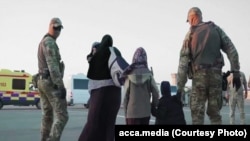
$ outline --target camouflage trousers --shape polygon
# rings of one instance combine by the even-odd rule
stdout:
[[[237,105],[240,115],[240,124],[245,124],[245,119],[244,104],[244,95],[242,89],[240,90],[237,91],[239,92],[235,92],[235,90],[230,90],[229,95],[229,101],[230,115],[229,113],[230,119],[230,124],[235,124],[235,109]]]
[[[66,124],[68,120],[68,116],[67,105],[66,99],[61,99],[60,96],[54,94],[57,93],[58,95],[58,90],[53,87],[53,84],[50,79],[44,79],[42,80],[38,80],[38,87],[40,94],[41,105],[42,113],[41,132],[41,141],[60,141],[60,138]]]
[[[196,124],[203,125],[204,123],[205,109],[210,121],[211,124],[221,124],[222,122],[221,116],[220,113],[221,97],[222,91],[222,79],[221,70],[215,70],[209,69],[211,70],[200,70],[195,72],[192,81],[192,92],[190,95],[190,105],[192,121],[192,124]]]

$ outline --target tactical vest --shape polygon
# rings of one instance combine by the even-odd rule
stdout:
[[[195,67],[196,68],[200,66],[202,66],[208,68],[217,68],[221,69],[224,65],[224,60],[220,50],[221,48],[221,38],[219,33],[217,30],[217,26],[212,22],[207,22],[196,26],[192,26],[190,29],[190,39],[189,46],[191,50],[191,58],[192,62]]]

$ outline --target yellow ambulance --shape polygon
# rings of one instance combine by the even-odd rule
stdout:
[[[0,109],[5,105],[27,106],[34,105],[39,109],[41,108],[40,99],[39,93],[38,90],[33,87],[32,80],[32,75],[22,70],[20,71],[13,71],[6,69],[0,69]]]

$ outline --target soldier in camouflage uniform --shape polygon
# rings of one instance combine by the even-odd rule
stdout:
[[[245,124],[245,120],[244,103],[244,99],[248,98],[247,97],[248,92],[247,87],[247,83],[245,75],[242,71],[240,71],[241,77],[240,77],[242,85],[237,92],[233,86],[232,81],[233,83],[233,78],[232,74],[228,77],[228,81],[229,91],[228,89],[229,95],[229,101],[230,115],[229,113],[230,119],[230,124],[235,124],[235,110],[236,106],[237,106],[240,113],[240,124]]]
[[[66,90],[63,81],[64,65],[61,59],[58,46],[57,47],[56,40],[60,33],[63,27],[60,18],[53,18],[49,25],[49,29],[48,33],[44,36],[39,45],[38,52],[38,61],[39,73],[38,88],[40,93],[42,108],[42,112],[41,135],[41,141],[59,141],[64,128],[68,120],[68,116],[66,98]]]
[[[220,111],[220,99],[222,92],[222,68],[224,65],[224,61],[223,56],[220,51],[222,50],[227,56],[229,60],[231,65],[231,69],[234,73],[233,75],[234,79],[233,84],[237,90],[240,86],[239,63],[239,59],[237,51],[230,39],[222,29],[211,21],[207,22],[202,22],[202,12],[198,7],[194,7],[189,10],[188,15],[187,21],[190,25],[190,29],[187,34],[184,41],[180,54],[178,70],[177,77],[177,86],[178,88],[177,93],[182,93],[188,78],[189,70],[192,70],[192,92],[190,96],[190,105],[192,121],[192,124],[204,124],[205,109],[210,119],[211,124],[221,124],[222,122]],[[206,102],[207,104],[207,110],[206,107]]]

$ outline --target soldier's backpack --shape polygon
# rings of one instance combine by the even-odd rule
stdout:
[[[117,48],[115,47],[109,47],[111,53],[109,59],[108,63],[110,71],[111,76],[115,85],[119,87],[121,87],[124,83],[124,79],[121,78],[122,74],[126,67],[130,66],[129,65],[126,61],[121,55],[121,54]]]

